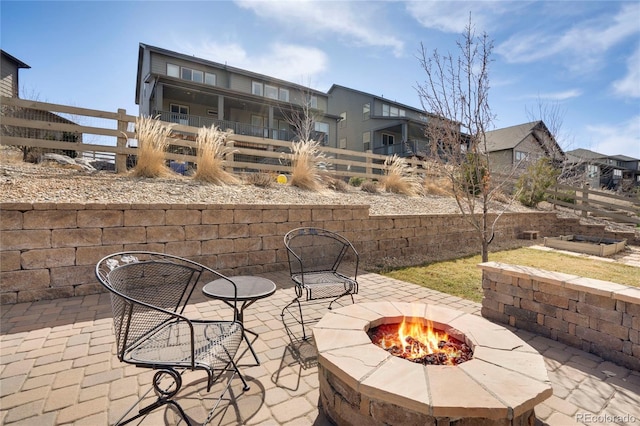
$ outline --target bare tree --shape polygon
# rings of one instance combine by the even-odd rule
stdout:
[[[486,136],[494,118],[489,105],[489,69],[493,44],[486,33],[476,36],[470,21],[457,44],[461,56],[455,57],[450,53],[442,55],[436,50],[429,54],[422,44],[417,58],[426,74],[426,81],[416,87],[428,119],[425,132],[431,147],[431,156],[447,179],[460,211],[477,232],[481,242],[482,262],[488,261],[488,247],[493,238],[495,226],[503,211],[497,214],[490,223],[489,210],[498,195],[503,195],[502,188],[507,179],[492,179]]]
[[[570,185],[579,185],[585,183],[586,164],[584,160],[577,157],[570,158],[566,155],[566,151],[570,150],[574,144],[574,139],[570,134],[566,134],[563,129],[564,119],[566,112],[558,102],[548,103],[539,98],[537,100],[536,109],[525,108],[527,115],[531,121],[543,121],[550,134],[551,140],[556,141],[555,145],[545,147],[552,159],[556,159],[554,166],[559,170],[558,181]]]

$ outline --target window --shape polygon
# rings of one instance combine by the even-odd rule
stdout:
[[[317,108],[318,106],[317,98],[315,95],[311,95],[309,98],[309,106],[312,108]]]
[[[321,141],[322,145],[327,145],[328,142],[329,124],[324,122],[315,122],[314,125],[314,130],[319,133],[321,133],[323,137]]]
[[[199,83],[203,83],[204,81],[204,74],[202,71],[194,70],[192,72],[192,80],[195,82]]]
[[[179,78],[180,76],[180,66],[168,63],[167,64],[167,76],[172,77]]]
[[[592,178],[597,177],[598,173],[598,166],[590,164],[588,165],[587,166],[587,174],[589,178]]]
[[[370,103],[365,103],[363,106],[363,120],[367,120],[370,119]]]
[[[340,119],[339,124],[340,122],[340,128],[346,128],[347,124],[347,112],[342,112],[340,115]]]
[[[623,172],[622,174],[622,170],[618,169],[614,169],[613,172],[614,179],[615,178],[622,178]]]
[[[192,80],[192,70],[188,68],[182,67],[181,70],[181,78],[185,80]]]
[[[211,73],[205,73],[204,76],[204,82],[205,84],[215,86],[216,84],[216,75]]]
[[[264,85],[264,95],[266,98],[273,99],[278,99],[278,88],[273,86],[268,85]]]
[[[527,158],[527,153],[525,152],[519,151],[515,151],[515,160],[518,161],[525,161]]]
[[[394,143],[394,135],[386,134],[382,134],[382,139],[383,145],[393,145]]]
[[[362,144],[366,146],[368,146],[371,142],[371,132],[362,132]],[[365,150],[366,152],[366,149]]]
[[[281,101],[289,102],[289,90],[287,89],[280,88],[279,91],[278,99]]]
[[[254,82],[256,81],[252,82],[252,94],[255,95],[259,96],[263,96],[263,84],[259,82]]]
[[[394,106],[391,106],[387,104],[383,104],[382,107],[382,115],[386,117],[404,117],[406,114],[405,110],[399,108]]]
[[[189,116],[188,118],[189,111],[189,107],[184,105],[170,104],[170,110],[171,114],[170,121],[174,123],[185,125],[189,125]]]

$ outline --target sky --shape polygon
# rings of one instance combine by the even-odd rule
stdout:
[[[422,108],[416,88],[428,79],[417,58],[420,49],[461,56],[457,43],[470,20],[477,36],[486,33],[493,44],[489,74],[489,104],[494,118],[492,128],[502,128],[542,119],[556,132],[556,138],[564,150],[583,148],[607,155],[625,155],[640,159],[640,1],[320,1],[252,1],[0,1],[0,47],[32,68],[20,70],[20,97],[113,112],[122,107],[131,115],[139,114],[135,99],[138,46],[143,43],[260,73],[324,91],[336,84],[384,97],[416,108]]]

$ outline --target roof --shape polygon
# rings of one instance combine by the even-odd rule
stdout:
[[[529,135],[533,132],[534,128],[542,121],[534,121],[536,122],[531,122],[495,130],[486,132],[485,134],[486,138],[487,151],[490,152],[513,149]]]
[[[639,161],[639,159],[632,157],[620,154],[616,155],[607,155],[603,154],[593,151],[581,148],[566,152],[567,154],[584,160],[598,160],[611,159],[626,162]]]
[[[226,70],[235,73],[271,82],[282,85],[285,85],[300,89],[301,91],[313,94],[327,96],[324,92],[284,80],[239,68],[237,68],[205,59],[173,51],[139,42],[139,54],[137,72],[136,95],[136,104],[138,100],[141,79],[145,77],[141,75],[141,71],[144,49],[154,52],[192,62],[201,64],[207,66]]]
[[[24,68],[28,69],[31,68],[30,66],[11,55],[9,54],[5,51],[0,49],[1,54],[11,61],[15,63],[16,64],[18,68]]]

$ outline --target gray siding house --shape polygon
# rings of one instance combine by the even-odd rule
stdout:
[[[389,155],[396,154],[400,156],[427,156],[430,150],[424,131],[429,116],[422,110],[398,103],[382,97],[334,84],[328,91],[329,99],[329,112],[340,117],[338,124],[337,134],[338,148],[362,152],[371,151],[377,154]]]
[[[140,43],[139,51],[135,101],[139,106],[139,115],[158,116],[164,121],[197,127],[216,125],[224,130],[231,129],[237,134],[288,141],[295,140],[296,136],[290,124],[291,117],[302,112],[306,106],[313,112],[315,131],[314,138],[324,145],[335,146],[336,118],[328,114],[328,97],[325,93],[279,79],[199,58]]]
[[[580,148],[567,152],[567,156],[573,167],[574,174],[582,177],[582,181],[588,184],[593,188],[603,188],[615,190],[622,189],[628,190],[636,186],[640,186],[640,159],[635,158],[623,155],[616,155],[610,156],[589,150]]]
[[[560,163],[565,159],[565,154],[542,120],[527,123],[486,132],[486,148],[490,158],[492,170],[501,173],[507,173],[515,168],[519,171],[524,171],[528,165],[542,157],[548,157],[555,165]]]

